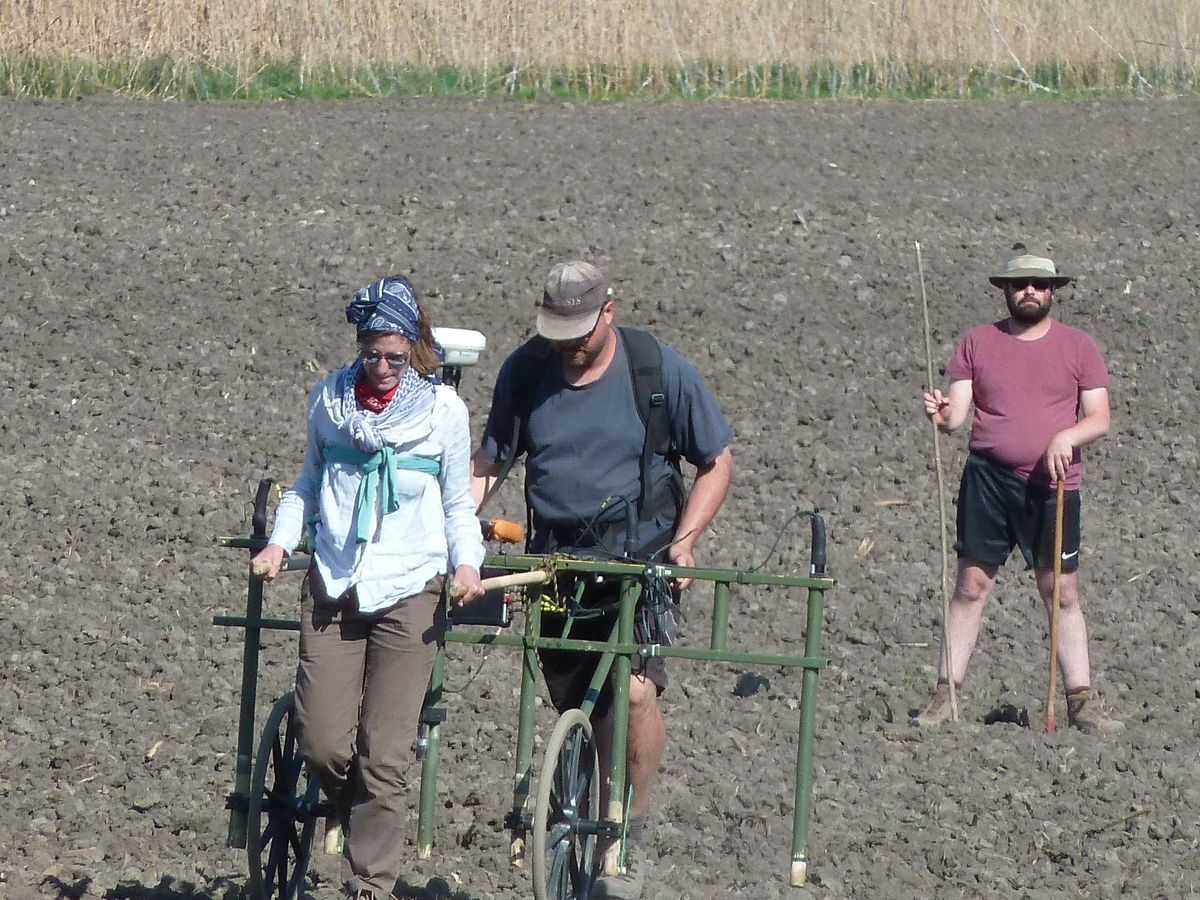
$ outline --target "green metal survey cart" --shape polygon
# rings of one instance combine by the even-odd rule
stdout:
[[[625,788],[625,748],[628,725],[628,685],[635,658],[653,656],[754,666],[802,668],[789,884],[803,886],[807,876],[807,845],[811,808],[817,677],[826,662],[820,655],[825,593],[837,584],[827,575],[825,524],[814,512],[809,573],[803,577],[719,568],[688,568],[618,559],[491,553],[487,559],[489,594],[469,607],[450,608],[450,624],[434,663],[415,747],[422,764],[417,842],[419,856],[431,857],[435,832],[435,803],[441,733],[448,723],[443,679],[447,654],[456,643],[511,647],[522,654],[518,728],[511,805],[505,817],[512,863],[530,868],[536,900],[586,898],[598,873],[620,866],[630,798]],[[234,789],[229,796],[229,845],[247,850],[249,873],[247,891],[252,900],[292,900],[303,891],[319,824],[334,822],[334,812],[305,768],[297,749],[290,692],[276,700],[260,733],[255,728],[260,638],[262,630],[299,630],[298,621],[263,616],[264,581],[248,570],[244,614],[214,616],[214,625],[244,628],[242,682]],[[807,598],[803,656],[732,651],[728,647],[729,617],[735,588],[761,586],[802,592]],[[597,658],[596,672],[581,708],[563,713],[546,743],[539,767],[533,758],[538,671],[537,650],[545,648],[592,654]],[[635,616],[662,581],[682,576],[695,580],[689,594],[689,617],[695,616],[706,586],[711,589],[711,628],[702,646],[635,641]],[[617,620],[606,642],[571,638],[571,619],[577,612],[570,589],[591,579],[618,580]],[[613,734],[610,788],[605,798],[590,713],[606,679],[611,679]],[[220,539],[222,545],[255,553],[266,544],[271,481],[264,480],[258,486],[249,536]],[[543,610],[552,600],[567,621],[560,637],[542,635]],[[288,559],[287,571],[304,571],[310,562],[301,552]],[[337,852],[335,827],[327,832],[326,849]],[[597,850],[602,842],[612,847],[603,857]]]

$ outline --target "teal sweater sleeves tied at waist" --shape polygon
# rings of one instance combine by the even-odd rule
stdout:
[[[424,473],[436,478],[440,475],[441,468],[439,460],[408,454],[397,454],[391,447],[385,446],[379,451],[369,453],[346,447],[326,447],[324,454],[326,462],[358,466],[363,476],[359,485],[356,501],[356,542],[365,544],[370,538],[372,517],[371,506],[378,496],[382,515],[390,514],[400,509],[396,485],[396,473],[400,469]]]

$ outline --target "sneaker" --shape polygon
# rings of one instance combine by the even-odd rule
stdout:
[[[1124,723],[1109,716],[1095,692],[1089,688],[1083,688],[1067,695],[1067,710],[1070,725],[1086,733],[1104,735],[1117,733],[1124,728]]]
[[[614,900],[638,900],[642,897],[645,877],[644,848],[630,841],[626,846],[624,870],[616,876],[602,876],[595,881],[588,896],[593,900],[601,898],[614,898]]]
[[[952,719],[952,709],[950,698],[949,684],[945,682],[938,682],[931,692],[929,700],[923,710],[909,720],[909,724],[920,727],[935,727]],[[956,700],[962,700],[961,685],[956,692]]]

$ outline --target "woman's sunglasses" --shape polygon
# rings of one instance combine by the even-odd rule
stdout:
[[[406,367],[410,361],[410,355],[406,353],[389,353],[385,354],[378,351],[372,350],[373,351],[359,353],[359,358],[366,366],[375,366],[381,361],[385,361],[392,370],[400,370]]]

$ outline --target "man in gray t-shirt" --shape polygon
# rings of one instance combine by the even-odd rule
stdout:
[[[728,446],[734,434],[712,395],[692,366],[676,351],[661,345],[661,377],[672,451],[696,468],[692,489],[680,505],[670,501],[677,475],[668,456],[655,452],[650,461],[646,486],[642,485],[642,457],[647,430],[637,409],[627,339],[614,325],[615,305],[605,276],[591,263],[575,261],[553,267],[538,305],[537,331],[550,345],[547,361],[530,380],[519,349],[506,360],[499,373],[482,445],[472,457],[472,473],[477,503],[490,490],[504,459],[524,454],[526,489],[533,527],[529,548],[535,553],[577,547],[664,546],[667,559],[679,566],[695,566],[694,546],[726,496],[734,464]],[[657,697],[666,684],[665,659],[653,657],[631,676],[627,773],[633,790],[627,870],[619,879],[603,879],[595,896],[634,897],[641,895],[641,833],[666,739]],[[595,664],[588,653],[541,653],[543,672],[554,703],[560,711],[578,706]],[[626,541],[627,511],[641,494],[648,498],[649,511],[637,518],[637,541]],[[521,392],[532,401],[518,440],[513,435],[515,397]],[[597,743],[607,747],[608,701],[604,697],[596,706]],[[592,620],[596,639],[606,639],[612,621]],[[586,638],[577,621],[571,637]],[[537,383],[513,384],[522,377]]]
[[[544,365],[539,382],[532,387],[532,409],[515,452],[524,454],[528,496],[534,522],[531,550],[544,553],[561,546],[576,547],[593,545],[611,524],[624,531],[625,507],[638,497],[641,485],[641,461],[645,430],[633,400],[633,386],[626,343],[618,329],[609,329],[612,358],[594,380],[574,383],[563,365]],[[669,417],[671,443],[680,457],[701,470],[720,457],[733,435],[715,400],[690,364],[673,349],[661,346],[663,386]],[[501,460],[513,452],[513,399],[520,368],[511,357],[499,372],[482,448],[487,460]],[[676,473],[664,455],[653,454],[648,468],[652,496],[665,494]],[[675,509],[669,507],[657,517],[658,531],[674,532]],[[637,542],[639,548],[657,537],[651,525]],[[620,542],[608,542],[609,549],[618,549]]]

